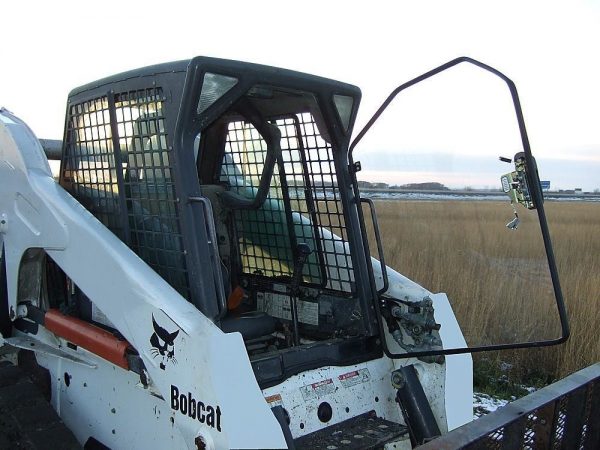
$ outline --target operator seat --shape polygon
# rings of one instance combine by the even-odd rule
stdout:
[[[232,210],[258,210],[268,197],[272,179],[277,160],[281,155],[280,143],[281,135],[280,129],[263,118],[248,104],[243,102],[236,105],[245,120],[250,121],[265,139],[267,147],[265,159],[258,186],[245,185],[243,172],[235,167],[231,155],[225,152],[207,152],[205,148],[219,148],[224,149],[230,118],[225,118],[202,136],[197,136],[194,143],[194,151],[202,195],[210,201],[216,230],[219,256],[222,262],[231,260],[235,253],[231,248],[235,244],[226,224],[232,219]],[[275,333],[276,319],[265,312],[259,311],[239,312],[239,308],[232,308],[219,322],[224,333],[240,332],[245,342]],[[227,269],[228,265],[223,262],[225,293],[230,291],[230,279]],[[221,172],[223,160],[227,161],[225,174]],[[226,175],[227,182],[221,181],[221,175]]]
[[[231,312],[221,320],[221,330],[226,333],[237,332],[241,333],[244,341],[251,340],[274,333],[276,322],[275,318],[262,311],[253,311],[245,313],[237,314]]]
[[[226,333],[237,332],[241,333],[244,341],[254,339],[271,334],[275,331],[275,319],[271,316],[263,312],[257,311],[253,311],[241,313],[235,309],[229,310],[226,316],[222,318],[220,322],[222,331]],[[230,238],[225,223],[229,211],[224,209],[219,200],[221,194],[226,188],[221,185],[201,185],[202,194],[211,202],[214,221],[218,237],[219,247],[219,256],[222,260],[231,258]],[[223,272],[223,278],[226,295],[231,296],[230,276],[225,264],[222,264]]]

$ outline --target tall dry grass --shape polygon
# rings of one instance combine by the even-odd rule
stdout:
[[[600,203],[547,203],[546,209],[561,282],[571,326],[571,338],[566,344],[556,349],[557,376],[563,376],[600,360]],[[540,356],[550,359],[551,351],[543,351]]]
[[[556,338],[561,333],[540,230],[536,213],[518,209],[522,220],[518,230],[512,232],[504,225],[513,217],[508,203],[487,201],[377,201],[376,206],[387,264],[434,292],[446,292],[452,303],[468,343],[476,345]],[[501,352],[493,356],[517,365],[524,372],[541,372],[554,379],[600,360],[600,311],[598,300],[600,296],[600,203],[546,202],[546,209],[561,283],[568,311],[572,334],[567,344],[557,347]]]

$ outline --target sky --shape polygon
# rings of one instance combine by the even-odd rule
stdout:
[[[367,121],[392,88],[457,56],[469,56],[496,67],[517,84],[533,152],[537,159],[541,178],[551,180],[553,188],[595,190],[600,184],[600,0],[540,1],[322,1],[224,1],[214,2],[152,1],[23,1],[3,3],[0,27],[2,31],[0,83],[0,104],[25,120],[39,137],[61,139],[67,95],[71,89],[104,76],[151,64],[203,55],[254,62],[307,72],[355,84],[361,88],[363,95],[356,131]],[[363,159],[363,178],[391,183],[412,182],[411,171],[428,173],[422,162],[430,160],[440,169],[440,161],[451,161],[455,176],[469,175],[474,183],[486,184],[479,177],[500,153],[511,158],[519,143],[509,105],[496,94],[505,89],[492,79],[462,67],[439,81],[415,90],[380,126],[380,135],[369,137],[357,147],[357,159]],[[497,183],[498,175],[510,166],[495,167],[485,178]],[[491,123],[501,130],[487,128]]]

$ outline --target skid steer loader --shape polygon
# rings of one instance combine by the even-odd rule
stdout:
[[[360,90],[351,85],[301,73],[235,61],[198,57],[189,60],[157,65],[115,75],[72,90],[68,98],[63,142],[39,141],[25,123],[5,109],[0,112],[0,157],[1,329],[3,346],[28,355],[57,414],[85,448],[412,448],[472,420],[472,351],[556,344],[567,339],[568,329],[544,214],[542,194],[513,83],[495,69],[468,58],[458,58],[396,89],[351,145],[350,141],[360,99]],[[446,295],[432,293],[385,264],[373,202],[361,197],[356,175],[362,165],[353,159],[353,148],[399,92],[461,63],[475,65],[500,77],[509,85],[524,146],[504,187],[515,203],[537,210],[562,327],[561,337],[543,341],[468,347]],[[61,159],[59,182],[54,181],[46,155]],[[367,222],[375,233],[369,240]]]

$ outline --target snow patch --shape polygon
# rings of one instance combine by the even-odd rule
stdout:
[[[506,405],[509,401],[504,399],[496,398],[484,393],[473,393],[473,418],[474,420],[482,416],[495,411],[500,408]]]

